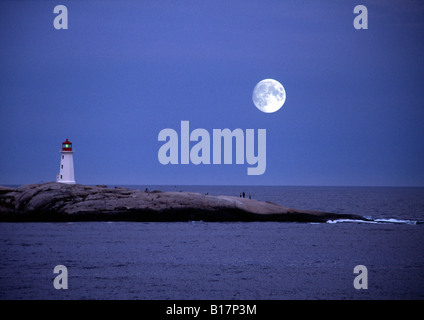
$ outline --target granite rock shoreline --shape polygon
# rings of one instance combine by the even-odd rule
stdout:
[[[38,184],[28,184],[16,188],[6,187],[0,187],[0,221],[6,222],[54,222],[77,221],[130,221],[151,222],[204,221],[217,222],[260,221],[301,222],[325,222],[329,220],[348,219],[369,221],[360,215],[350,214],[342,214],[289,208],[274,203],[230,196],[215,196],[189,192],[164,192],[156,190],[151,192],[118,187],[112,188],[101,185],[94,186],[75,184],[71,185],[53,182]]]

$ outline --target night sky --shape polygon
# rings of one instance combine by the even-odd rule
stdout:
[[[74,143],[75,181],[84,184],[205,184],[351,186],[424,186],[424,7],[422,1],[338,1],[297,0],[289,1],[246,0],[242,1],[0,1],[0,184],[21,184],[54,181],[59,170],[61,143],[67,138]],[[161,129],[172,128],[179,133],[181,121],[190,121],[190,129],[203,128],[212,135],[213,129],[266,129],[266,170],[263,175],[247,176],[247,164],[197,165],[192,164],[162,165],[158,159],[158,150],[164,143],[157,140]],[[260,111],[252,103],[252,90],[260,80],[273,78],[284,85],[288,99],[278,112],[267,114]],[[368,30],[355,30],[353,9],[358,3],[368,7]],[[62,4],[68,8],[68,30],[56,30],[53,25],[55,6]]]

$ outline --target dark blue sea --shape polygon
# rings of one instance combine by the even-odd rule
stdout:
[[[274,202],[290,207],[340,213],[354,213],[372,218],[376,221],[367,223],[355,221],[331,221],[319,224],[308,223],[254,222],[232,223],[208,223],[200,221],[168,223],[114,222],[33,223],[0,223],[0,299],[184,299],[243,300],[304,299],[424,299],[424,188],[348,187],[252,187],[230,186],[127,186],[132,188],[169,191],[173,190],[192,191],[217,195],[221,194],[238,196],[243,192],[255,199]],[[57,275],[52,272],[57,264],[66,266],[68,273],[68,288],[56,290],[53,284]],[[354,279],[365,274],[353,273],[357,265],[365,266],[367,289],[355,289]]]

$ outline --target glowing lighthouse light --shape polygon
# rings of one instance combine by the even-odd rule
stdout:
[[[60,183],[74,184],[76,183],[74,175],[73,154],[72,147],[72,143],[66,139],[66,141],[62,143],[61,157],[60,166],[60,171],[57,177],[56,181]]]

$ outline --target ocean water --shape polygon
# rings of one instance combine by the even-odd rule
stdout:
[[[241,191],[253,198],[297,208],[359,214],[376,219],[374,223],[347,222],[311,223],[249,222],[241,223],[208,223],[199,221],[168,223],[111,222],[39,223],[0,223],[0,299],[188,299],[192,300],[203,299],[267,300],[282,299],[424,299],[424,224],[418,222],[424,221],[424,188],[298,187],[182,186],[127,186],[133,188],[168,191],[177,190],[240,196]],[[53,272],[56,265],[65,265],[68,271],[68,289],[56,290],[53,283],[56,276]],[[354,267],[361,264],[367,268],[367,289],[356,289]]]

